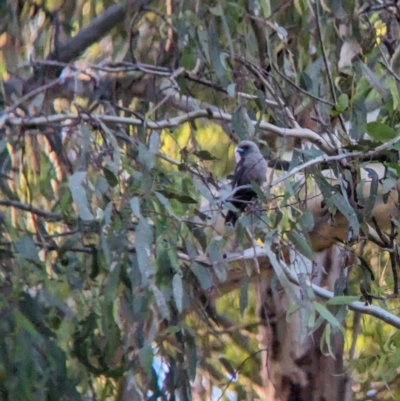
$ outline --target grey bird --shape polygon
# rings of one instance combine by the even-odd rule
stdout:
[[[232,190],[240,186],[248,185],[254,182],[260,186],[263,184],[266,179],[267,169],[267,163],[256,144],[251,141],[241,141],[235,151],[236,166],[232,183]],[[234,207],[243,213],[249,202],[256,198],[257,194],[250,188],[246,188],[236,191],[231,202]],[[225,223],[231,223],[233,226],[237,222],[238,216],[236,212],[229,210],[225,219]]]

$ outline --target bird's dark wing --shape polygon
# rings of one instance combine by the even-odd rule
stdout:
[[[243,174],[245,170],[244,159],[241,159],[237,164],[234,172],[234,176],[232,182],[232,189],[237,188],[235,187],[240,186],[240,183],[243,176]]]

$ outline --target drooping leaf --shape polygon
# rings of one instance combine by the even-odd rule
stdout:
[[[16,243],[16,249],[18,253],[26,259],[32,261],[36,263],[40,263],[40,260],[38,255],[38,251],[31,237],[27,235],[23,235]]]
[[[191,269],[193,273],[194,273],[200,284],[202,289],[205,291],[209,290],[213,285],[213,281],[212,281],[209,269],[206,268],[200,264],[194,261],[191,265]]]
[[[141,165],[148,171],[149,171],[154,167],[155,163],[155,158],[153,153],[151,153],[145,145],[141,143],[139,143],[138,148],[138,160]]]
[[[173,281],[172,279],[173,294],[175,302],[176,305],[179,312],[182,312],[183,308],[182,306],[183,298],[183,288],[182,277],[178,274],[174,274]]]
[[[170,313],[169,308],[166,302],[163,294],[161,290],[153,283],[152,284],[151,282],[150,287],[153,293],[154,298],[159,311],[161,315],[164,319],[170,320]]]
[[[115,187],[118,183],[118,180],[116,176],[111,169],[110,169],[106,166],[103,167],[103,172],[106,179],[108,183],[111,187]]]
[[[379,93],[382,98],[386,99],[388,96],[388,92],[382,82],[383,82],[381,78],[376,75],[367,65],[360,60],[358,62],[365,77],[372,87]]]
[[[209,152],[210,151],[205,150],[201,150],[199,151],[195,151],[194,153],[199,159],[204,160],[216,160],[218,159]]]
[[[365,216],[369,216],[372,211],[376,201],[378,190],[379,179],[378,175],[376,171],[367,167],[365,169],[368,173],[368,177],[371,181],[370,182],[370,193],[368,194],[366,206],[364,210],[363,209],[363,214],[365,214]]]
[[[190,196],[186,194],[175,192],[167,189],[163,189],[158,191],[158,192],[162,194],[168,199],[175,199],[184,204],[196,204],[198,203],[195,199]]]
[[[98,122],[105,133],[107,137],[108,144],[111,145],[113,152],[113,156],[112,160],[108,164],[114,174],[118,174],[119,169],[121,164],[121,154],[119,145],[117,140],[114,134],[111,129],[109,129],[105,123],[100,120],[98,120]]]
[[[155,267],[152,262],[151,257],[151,251],[153,243],[153,236],[152,231],[148,222],[143,218],[141,218],[135,230],[136,237],[136,241],[135,245],[138,264],[140,270],[143,278],[148,279],[155,274]]]
[[[356,237],[359,235],[360,225],[354,208],[350,205],[348,200],[339,192],[337,188],[330,185],[325,178],[319,175],[315,175],[315,179],[323,195],[324,200],[327,204],[330,210],[333,206],[343,214],[347,219],[351,228],[353,236]]]
[[[271,251],[266,243],[264,248],[269,259],[271,263],[275,273],[277,275],[278,279],[285,291],[288,295],[292,302],[299,304],[300,301],[292,285],[286,275],[280,263],[273,252]]]
[[[375,122],[366,123],[365,128],[368,134],[374,139],[378,141],[385,142],[392,139],[396,137],[396,133],[392,128],[387,125],[377,121]]]
[[[69,177],[69,186],[71,194],[76,205],[77,206],[80,218],[85,221],[94,220],[94,217],[90,210],[88,201],[86,195],[86,191],[84,187],[85,183],[87,180],[87,173],[83,171],[77,171]]]
[[[236,371],[233,367],[231,362],[226,358],[225,357],[221,357],[220,356],[219,361],[224,367],[227,371],[228,373],[232,378],[236,378]]]
[[[334,327],[340,328],[340,324],[336,318],[325,306],[318,302],[316,302],[314,303],[316,311],[329,323]]]
[[[240,310],[240,314],[243,316],[245,310],[247,309],[249,300],[248,291],[249,293],[249,280],[248,276],[245,276],[241,281],[240,289],[239,302]]]
[[[297,231],[292,230],[287,232],[287,235],[289,240],[301,254],[305,256],[307,259],[312,260],[314,259],[314,254],[312,249],[309,243],[304,236],[300,235]]]

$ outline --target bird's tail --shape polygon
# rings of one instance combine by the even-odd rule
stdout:
[[[238,214],[231,210],[229,210],[225,218],[225,224],[231,223],[233,227],[234,225],[235,227],[236,222],[238,218]]]

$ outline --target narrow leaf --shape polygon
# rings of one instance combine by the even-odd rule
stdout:
[[[279,281],[288,295],[292,301],[298,304],[300,301],[292,285],[286,275],[280,263],[277,259],[274,253],[273,253],[266,244],[265,249],[267,256],[270,261]]]
[[[296,231],[292,230],[293,231],[288,231],[287,234],[289,241],[292,242],[296,249],[309,260],[313,260],[314,258],[314,254],[312,249],[310,245],[305,238]]]
[[[182,312],[183,290],[183,286],[182,279],[180,275],[181,274],[175,274],[172,281],[173,293],[175,303],[179,312]]]
[[[325,306],[318,302],[314,302],[316,303],[314,304],[317,311],[325,320],[333,326],[338,328],[340,327],[340,323],[339,322],[336,318]]]
[[[161,315],[164,319],[170,320],[170,313],[169,309],[162,292],[158,289],[154,283],[150,283],[152,284],[150,286],[153,293],[156,304]]]
[[[88,200],[87,200],[85,188],[83,186],[87,179],[87,173],[83,171],[77,171],[73,175],[69,177],[69,188],[75,204],[76,204],[80,218],[85,221],[94,220],[94,217],[89,208]]]

